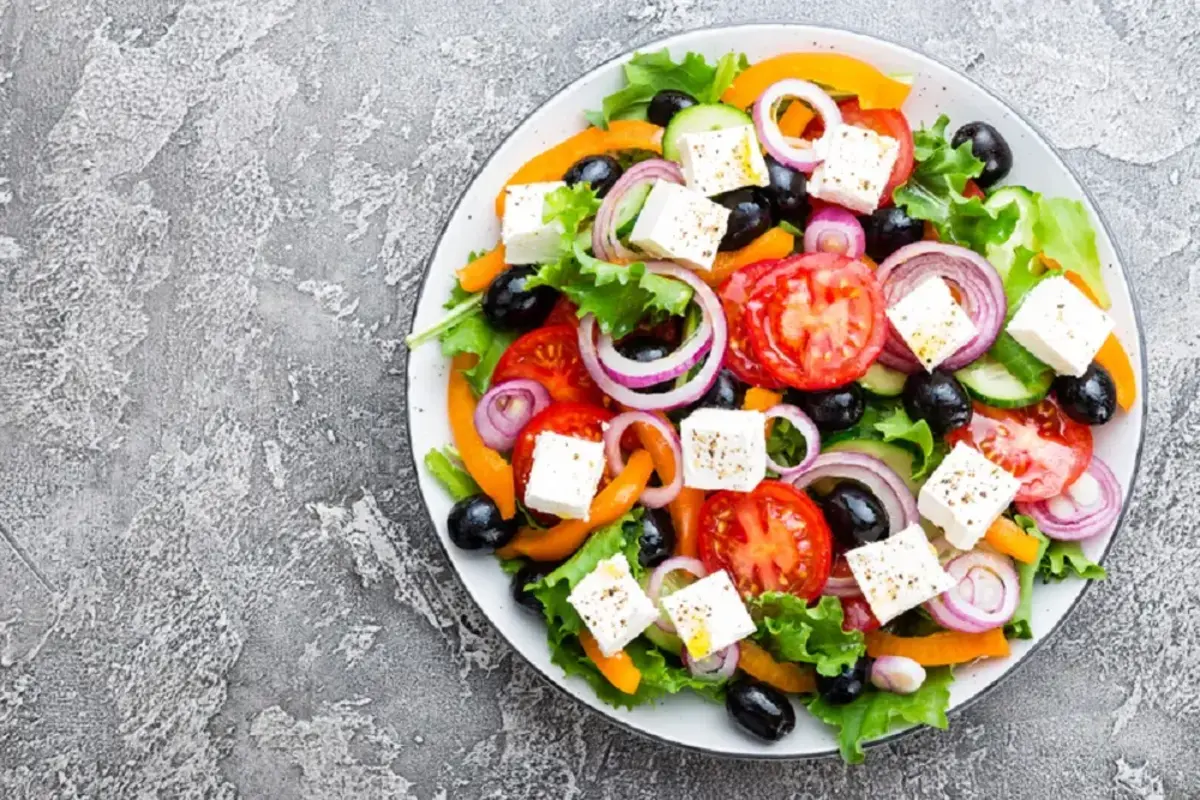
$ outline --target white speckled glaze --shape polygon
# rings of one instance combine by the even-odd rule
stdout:
[[[693,49],[714,58],[731,49],[743,51],[754,61],[779,53],[798,50],[833,50],[866,59],[886,72],[910,72],[918,77],[904,109],[914,128],[944,112],[951,116],[951,127],[975,119],[988,120],[1003,132],[1015,154],[1015,167],[1008,180],[1046,193],[1082,199],[1097,214],[1078,182],[1042,136],[1002,102],[959,73],[904,47],[855,33],[804,26],[758,25],[692,31],[663,41],[676,55]],[[509,595],[509,583],[491,557],[457,550],[447,540],[445,518],[452,502],[425,470],[418,470],[421,489],[443,545],[469,592],[503,636],[539,671],[584,703],[634,731],[690,748],[739,757],[815,757],[836,754],[833,731],[801,711],[794,734],[769,746],[746,736],[728,722],[724,709],[691,696],[671,698],[662,705],[623,711],[601,704],[582,680],[568,679],[549,660],[543,624],[518,608]],[[583,127],[582,111],[598,106],[601,98],[620,86],[622,57],[601,66],[561,91],[524,121],[487,162],[454,211],[432,257],[413,326],[417,330],[437,320],[454,280],[454,273],[472,250],[492,247],[500,231],[492,206],[497,190],[517,165]],[[1083,582],[1070,581],[1036,588],[1033,621],[1036,639],[1013,643],[1012,658],[984,662],[958,670],[951,703],[957,709],[998,682],[1059,625],[1085,589]],[[418,456],[450,440],[444,401],[447,367],[437,347],[424,347],[413,353],[407,366],[412,453]],[[1133,356],[1139,387],[1144,387],[1142,342],[1133,301],[1115,246],[1097,217],[1098,241],[1118,336]],[[1112,467],[1128,497],[1142,442],[1144,409],[1142,404],[1096,432],[1096,452]],[[1104,556],[1112,539],[1111,535],[1085,543],[1085,550],[1093,559]]]

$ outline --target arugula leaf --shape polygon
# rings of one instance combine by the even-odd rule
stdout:
[[[863,742],[880,738],[895,728],[907,723],[927,725],[941,729],[949,727],[946,713],[950,699],[950,685],[953,680],[950,668],[928,669],[926,680],[914,694],[900,695],[869,688],[851,703],[844,705],[831,705],[818,696],[808,704],[808,710],[819,719],[828,724],[839,728],[839,746],[843,759],[850,763],[861,763],[865,758]]]
[[[1043,253],[1066,269],[1078,273],[1106,309],[1111,302],[1102,277],[1102,266],[1097,247],[1095,232],[1086,208],[1082,202],[1063,198],[1050,198],[1040,197],[1038,204],[1038,216],[1035,230]]]
[[[435,449],[430,450],[424,457],[424,464],[429,471],[445,488],[455,502],[479,494],[481,490],[477,483],[459,464],[456,452],[450,446],[441,450]]]
[[[946,452],[946,445],[940,440],[935,438],[926,420],[913,421],[902,405],[896,404],[874,423],[874,430],[880,434],[885,442],[902,442],[914,449],[919,457],[914,462],[912,478],[920,480],[939,465]]]
[[[726,54],[712,67],[700,53],[688,52],[681,62],[674,62],[667,48],[648,53],[636,53],[624,67],[626,86],[603,99],[601,110],[587,112],[586,117],[595,127],[605,128],[612,119],[620,117],[624,118],[644,108],[658,91],[669,89],[686,92],[702,102],[716,102],[741,71],[750,65],[744,55]]]
[[[1045,551],[1038,565],[1038,572],[1045,583],[1051,580],[1059,581],[1072,576],[1076,576],[1086,580],[1103,580],[1108,576],[1104,567],[1092,561],[1085,555],[1079,542],[1053,541]]]
[[[814,606],[808,607],[806,601],[790,593],[768,592],[748,601],[747,606],[759,626],[753,637],[777,658],[785,661],[814,664],[820,674],[830,676],[839,674],[843,668],[854,664],[865,652],[865,639],[860,631],[843,631],[843,611],[839,599],[831,596],[822,597]]]
[[[1026,639],[1032,638],[1032,599],[1034,580],[1044,555],[1050,545],[1050,540],[1041,532],[1033,519],[1023,515],[1015,515],[1013,521],[1026,532],[1040,541],[1037,557],[1032,564],[1016,562],[1020,588],[1020,602],[1014,615],[1005,626],[1005,634],[1011,638]]]

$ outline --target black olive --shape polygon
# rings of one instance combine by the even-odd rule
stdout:
[[[670,89],[665,89],[656,93],[652,98],[647,109],[647,119],[655,125],[666,126],[675,114],[687,108],[698,104],[698,100],[686,92]]]
[[[1093,362],[1081,377],[1059,376],[1054,380],[1053,390],[1065,413],[1072,419],[1085,424],[1098,425],[1106,423],[1115,414],[1116,402],[1116,388],[1114,380],[1105,368]]]
[[[517,531],[517,519],[504,520],[496,505],[488,496],[481,494],[462,499],[453,505],[448,517],[448,529],[451,540],[460,548],[469,550],[484,549],[494,549],[504,546],[514,537]]]
[[[820,498],[819,503],[829,526],[836,539],[848,550],[853,548],[878,541],[888,536],[890,522],[885,509],[872,493],[850,482],[839,482],[830,493]]]
[[[485,293],[482,307],[486,319],[493,328],[512,331],[529,331],[542,325],[558,299],[559,293],[551,287],[541,286],[531,289],[525,288],[526,281],[537,272],[538,267],[525,265],[509,267],[494,279]]]
[[[968,424],[972,417],[972,407],[969,395],[952,373],[936,370],[931,373],[919,372],[909,375],[905,382],[902,394],[903,404],[910,417],[916,420],[925,419],[934,434],[939,436]]]
[[[723,368],[719,372],[713,384],[703,396],[694,404],[694,408],[707,408],[740,409],[742,405],[747,386],[729,370]]]
[[[638,560],[642,567],[653,568],[673,555],[675,544],[675,530],[669,514],[661,509],[652,509],[646,508],[642,518],[642,530],[640,538]]]
[[[597,196],[603,198],[622,175],[623,169],[615,158],[605,155],[593,155],[582,158],[570,167],[563,177],[564,182],[572,186],[582,182],[590,184]]]
[[[543,604],[533,593],[527,589],[527,585],[538,581],[554,569],[557,565],[533,562],[523,565],[512,577],[512,596],[522,606],[540,615],[543,611]]]
[[[801,172],[777,161],[769,156],[765,156],[770,182],[768,186],[760,189],[761,194],[769,201],[774,215],[777,220],[787,221],[800,230],[805,228],[809,211],[806,176]]]
[[[632,360],[643,363],[649,362],[664,358],[672,353],[674,349],[670,344],[652,335],[644,333],[634,333],[617,342],[615,346],[619,353]],[[673,381],[668,380],[644,389],[637,390],[651,393],[659,393],[671,390],[675,385]]]
[[[795,711],[785,694],[769,685],[747,678],[741,678],[729,686],[726,695],[726,707],[729,714],[743,729],[762,739],[775,742],[790,733],[795,727]]]
[[[845,667],[839,675],[831,677],[825,676],[818,673],[816,679],[818,691],[825,702],[831,705],[845,705],[852,702],[862,694],[867,685],[869,668],[869,658],[860,658],[855,664]]]
[[[787,400],[800,407],[815,423],[821,431],[826,432],[842,430],[852,427],[862,418],[866,405],[863,391],[857,383],[851,383],[844,386],[824,391],[805,392],[794,390],[787,391]]]
[[[878,263],[884,260],[899,248],[922,240],[924,235],[924,222],[911,217],[901,208],[894,206],[878,209],[871,214],[859,218],[865,233],[867,255]]]
[[[988,188],[1008,175],[1013,165],[1013,155],[1008,143],[996,128],[985,122],[977,121],[965,124],[957,130],[952,139],[951,143],[954,148],[958,148],[963,142],[971,141],[971,150],[975,157],[984,163],[984,168],[980,175],[973,180],[982,188]]]
[[[726,232],[719,245],[718,250],[723,251],[736,250],[745,246],[772,227],[774,223],[769,201],[761,194],[749,188],[742,188],[714,196],[712,200],[730,210]]]

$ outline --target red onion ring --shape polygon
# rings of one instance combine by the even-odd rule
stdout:
[[[829,595],[848,599],[862,596],[862,590],[853,575],[843,577],[831,575],[822,590],[821,595]]]
[[[785,419],[799,431],[805,440],[806,448],[805,455],[799,463],[791,467],[777,463],[768,454],[768,466],[782,478],[788,478],[798,474],[809,468],[820,453],[820,433],[815,423],[800,409],[794,405],[781,403],[764,412],[767,419],[778,418]]]
[[[865,253],[866,241],[864,229],[857,217],[845,209],[837,206],[826,206],[813,215],[804,233],[804,250],[809,253],[830,252],[844,255],[852,259],[857,259]]]
[[[531,418],[551,404],[551,399],[548,391],[539,382],[529,379],[515,379],[495,384],[483,395],[474,412],[474,425],[482,440],[489,448],[499,451],[506,451],[512,448],[520,431]]]
[[[809,104],[824,121],[826,133],[843,121],[840,109],[830,96],[816,84],[798,79],[785,79],[769,86],[757,100],[753,108],[753,118],[758,136],[767,151],[779,162],[808,174],[818,166],[822,159],[818,154],[821,141],[793,144],[781,132],[775,117],[775,104],[786,98],[796,98]]]
[[[625,469],[625,460],[622,455],[620,442],[623,434],[633,423],[641,423],[650,426],[660,433],[670,445],[675,462],[674,476],[670,484],[658,487],[646,487],[639,499],[643,505],[650,508],[662,508],[675,499],[682,487],[682,458],[681,445],[675,428],[649,413],[642,411],[631,411],[620,414],[609,422],[603,436],[607,461],[611,473],[616,475]]]
[[[622,405],[635,410],[669,410],[690,404],[701,398],[713,384],[723,363],[728,336],[727,324],[721,304],[713,290],[691,271],[668,262],[653,261],[646,264],[646,269],[656,274],[675,278],[689,285],[694,291],[693,298],[700,306],[704,318],[712,326],[712,340],[708,356],[702,368],[685,384],[663,393],[640,393],[620,384],[605,371],[599,357],[595,340],[595,317],[590,313],[580,320],[578,336],[582,360],[589,375],[602,391]]]
[[[679,165],[663,159],[650,159],[631,166],[611,188],[598,209],[592,231],[592,244],[594,255],[602,260],[614,263],[637,260],[638,254],[621,244],[617,235],[617,222],[622,202],[635,187],[661,180],[683,185],[685,180]]]
[[[688,371],[707,354],[712,344],[712,326],[707,317],[701,320],[697,328],[679,348],[662,358],[647,362],[639,362],[622,355],[616,348],[612,337],[607,334],[601,334],[598,341],[598,353],[601,363],[609,374],[622,385],[632,388],[643,388],[674,379]]]
[[[876,688],[898,694],[910,694],[916,691],[925,681],[927,674],[924,668],[915,660],[901,656],[883,656],[874,660],[870,673],[870,681]]]
[[[732,678],[736,670],[740,657],[740,646],[735,643],[703,659],[696,660],[691,658],[685,648],[681,656],[684,663],[694,677],[706,679],[721,680]]]
[[[788,481],[797,488],[802,489],[823,478],[837,478],[851,480],[862,485],[876,496],[887,514],[889,521],[889,535],[894,534],[919,521],[919,515],[916,500],[902,478],[883,462],[871,456],[859,453],[841,451],[820,454],[806,470]]]
[[[1119,483],[1109,467],[1094,454],[1085,474],[1091,475],[1099,485],[1101,495],[1098,503],[1085,507],[1080,505],[1071,494],[1071,487],[1058,497],[1036,502],[1017,502],[1016,506],[1019,512],[1032,518],[1044,534],[1052,539],[1063,541],[1075,541],[1087,539],[1110,531],[1120,514],[1122,503],[1122,491]],[[1064,516],[1058,508],[1065,503],[1074,511]]]
[[[668,559],[660,564],[651,574],[647,587],[647,595],[653,604],[658,607],[663,586],[666,578],[670,573],[677,571],[685,571],[699,579],[706,577],[708,573],[702,562],[696,558],[677,556]],[[658,627],[669,633],[674,633],[675,629],[669,618],[660,611],[660,617],[654,622]]]
[[[955,245],[930,241],[921,241],[902,247],[882,262],[875,274],[881,285],[887,306],[892,306],[930,276],[940,277],[959,291],[964,309],[977,329],[977,334],[944,362],[940,368],[952,371],[967,366],[989,350],[1002,329],[1007,312],[1007,301],[1001,279],[993,266],[984,258],[968,249]],[[893,325],[889,321],[887,339],[878,360],[884,365],[908,373],[920,372],[922,367]]]
[[[977,550],[964,553],[951,560],[945,567],[946,571],[959,582],[954,587],[926,603],[925,608],[939,624],[951,630],[970,633],[979,633],[1002,626],[1013,617],[1020,601],[1020,579],[1011,559],[996,552]]]

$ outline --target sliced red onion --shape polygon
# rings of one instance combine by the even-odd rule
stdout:
[[[807,102],[824,122],[827,134],[836,125],[842,122],[841,112],[835,101],[825,91],[815,84],[798,79],[785,79],[769,86],[758,99],[753,108],[753,117],[757,133],[765,148],[777,161],[807,174],[812,172],[821,161],[820,146],[823,139],[813,142],[790,140],[780,131],[774,108],[782,99],[793,98]]]
[[[768,456],[768,465],[782,478],[788,478],[798,474],[809,468],[820,453],[820,433],[815,423],[800,409],[794,405],[781,403],[764,412],[767,419],[778,418],[785,419],[800,432],[805,441],[806,448],[805,455],[799,463],[791,467],[779,463]]]
[[[639,393],[623,385],[608,374],[601,363],[595,341],[595,317],[590,314],[584,316],[579,323],[578,334],[582,360],[589,375],[602,391],[620,404],[635,410],[668,410],[691,404],[704,395],[716,379],[723,362],[728,336],[727,322],[720,302],[713,290],[691,271],[668,262],[655,261],[646,263],[646,269],[654,273],[678,279],[693,289],[693,300],[699,304],[704,319],[712,327],[712,339],[707,359],[699,371],[683,385],[662,393]]]
[[[963,247],[934,241],[921,241],[900,248],[881,263],[875,274],[881,284],[887,307],[892,306],[930,276],[940,277],[958,290],[964,309],[978,330],[975,336],[941,364],[941,368],[952,371],[967,366],[987,351],[1001,331],[1007,311],[1007,302],[1002,281],[995,269],[985,258]],[[920,372],[922,367],[896,329],[889,323],[888,337],[878,360],[886,366],[909,373]]]
[[[489,448],[500,451],[506,451],[512,448],[520,431],[531,418],[551,404],[551,399],[548,391],[539,382],[528,379],[515,379],[496,384],[485,393],[476,407],[474,415],[474,424],[482,440]]]
[[[810,253],[827,252],[840,254],[852,259],[857,259],[865,253],[866,241],[864,228],[856,216],[845,209],[837,206],[826,206],[813,215],[804,233],[804,251]]]
[[[621,438],[630,425],[637,423],[646,424],[660,433],[670,445],[675,462],[674,477],[669,484],[657,487],[646,487],[639,499],[643,505],[650,508],[662,508],[675,499],[682,487],[682,458],[681,445],[675,428],[651,414],[643,411],[632,411],[620,414],[609,422],[603,436],[607,461],[610,470],[615,476],[625,469],[625,461],[621,452]]]
[[[616,348],[612,337],[607,334],[601,334],[598,341],[598,353],[601,363],[609,374],[622,385],[632,388],[643,388],[674,379],[687,372],[706,355],[712,344],[712,326],[708,318],[703,318],[696,329],[680,347],[666,357],[646,362],[639,362],[622,355]]]
[[[862,596],[861,588],[853,576],[837,576],[831,575],[822,590],[821,594],[843,598],[854,598]]]
[[[945,565],[946,571],[959,582],[954,587],[924,605],[936,622],[951,630],[970,633],[979,633],[1002,626],[1012,618],[1020,601],[1020,583],[1018,574],[1010,558],[995,552],[976,550],[958,556]]]
[[[634,189],[642,185],[662,180],[682,185],[685,181],[680,166],[664,159],[650,159],[631,166],[611,188],[598,209],[592,231],[592,244],[594,255],[601,260],[617,263],[639,259],[638,254],[620,243],[617,233],[619,213],[624,201]]]
[[[900,656],[882,656],[874,660],[870,674],[871,683],[878,689],[898,694],[913,694],[926,680],[926,671],[920,664],[911,658]]]
[[[664,583],[668,575],[676,571],[684,571],[699,579],[705,577],[708,573],[702,562],[697,558],[678,556],[667,559],[655,568],[650,577],[647,587],[647,595],[657,608],[659,603]],[[674,626],[664,612],[660,611],[660,615],[655,624],[663,630],[669,633],[675,633]]]
[[[706,679],[721,680],[732,678],[736,670],[740,655],[740,646],[736,643],[703,659],[692,659],[685,649],[681,658],[693,676]]]
[[[879,459],[860,453],[839,451],[820,454],[808,469],[790,479],[791,484],[802,490],[820,479],[829,478],[851,480],[862,485],[880,501],[889,518],[889,534],[894,534],[918,522],[919,517],[916,500],[901,477]]]
[[[1062,541],[1075,541],[1087,539],[1110,531],[1119,517],[1122,504],[1122,490],[1114,474],[1104,462],[1094,455],[1086,472],[1060,496],[1044,501],[1016,503],[1017,509],[1034,520],[1045,536]]]

